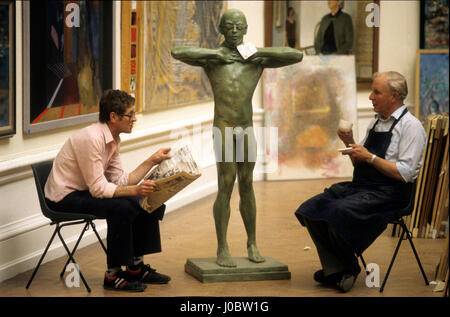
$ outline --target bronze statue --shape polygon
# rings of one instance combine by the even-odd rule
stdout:
[[[237,48],[243,42],[243,38],[247,31],[247,23],[244,15],[240,10],[230,9],[223,14],[220,21],[219,28],[226,40],[216,49],[210,49],[195,47],[177,47],[172,50],[172,57],[191,65],[203,67],[210,81],[214,96],[215,110],[213,126],[215,131],[221,133],[215,133],[214,144],[218,177],[218,191],[213,210],[218,243],[217,256],[217,265],[228,267],[236,266],[230,254],[226,238],[227,229],[230,215],[230,199],[237,174],[239,187],[240,201],[239,206],[248,237],[247,243],[248,257],[251,261],[259,263],[265,261],[258,251],[256,244],[256,207],[254,193],[252,184],[255,161],[249,159],[248,148],[256,148],[255,136],[252,130],[253,125],[252,116],[252,95],[265,67],[280,67],[300,62],[303,56],[300,51],[287,47],[280,47],[258,48],[254,54],[246,59],[242,57]],[[244,160],[238,160],[233,156],[232,160],[223,159],[231,152],[237,151],[241,142],[244,142]],[[231,128],[235,133],[239,129],[246,132],[233,135],[233,144],[230,149],[226,144],[226,130]]]

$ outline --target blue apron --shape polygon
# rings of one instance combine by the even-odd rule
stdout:
[[[385,230],[389,221],[397,218],[396,211],[399,207],[404,206],[408,201],[411,187],[405,183],[389,177],[378,171],[372,164],[361,162],[355,162],[352,182],[337,183],[326,189],[321,193],[304,202],[295,213],[295,214],[303,226],[302,216],[316,221],[320,220],[329,223],[340,236],[345,241],[354,249],[355,253],[359,255]],[[369,132],[368,136],[364,144],[368,151],[384,159],[388,148],[391,142],[393,128],[406,113],[406,108],[399,118],[395,120],[388,132],[376,132],[374,127],[378,124],[378,120]]]

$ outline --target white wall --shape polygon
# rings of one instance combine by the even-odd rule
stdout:
[[[18,0],[16,14],[16,72],[17,134],[11,138],[0,140],[0,281],[10,278],[17,274],[34,267],[50,236],[52,227],[48,226],[48,220],[41,215],[34,183],[29,165],[33,163],[53,158],[66,139],[84,125],[29,135],[22,135],[22,43],[21,2]],[[139,115],[137,124],[133,133],[122,137],[123,142],[121,147],[125,169],[131,170],[145,157],[161,146],[169,145],[175,142],[174,135],[181,131],[198,136],[201,141],[193,150],[201,154],[202,177],[176,196],[167,204],[169,212],[216,191],[216,174],[209,135],[213,116],[213,103],[205,103],[152,114]],[[397,70],[406,75],[411,90],[407,102],[412,104],[414,99],[414,76],[415,52],[419,45],[419,1],[381,1],[380,57],[380,70]],[[249,27],[245,41],[254,43],[258,48],[264,45],[264,1],[228,1],[228,8],[241,9],[246,15]],[[359,136],[363,133],[373,113],[368,97],[369,91],[359,91],[358,97]],[[253,98],[255,126],[263,123],[263,99],[260,83]],[[60,244],[54,243],[47,260],[66,254]],[[72,242],[80,229],[67,230],[64,236]],[[95,242],[95,237],[91,234],[84,238],[83,245]],[[105,236],[105,222],[99,221],[98,226],[101,235]],[[120,73],[115,73],[115,82],[120,83]],[[254,176],[256,180],[263,180],[262,174]],[[115,56],[121,56],[118,46],[115,51]],[[116,7],[120,6],[120,2],[115,2]],[[116,66],[121,64],[116,59]],[[119,10],[115,14],[120,17]],[[116,37],[121,33],[116,31]],[[117,37],[116,42],[121,40]]]
[[[415,79],[415,73],[416,53],[420,45],[420,1],[380,1],[379,64],[378,70],[381,72],[386,71],[397,71],[404,75],[407,81],[409,93],[404,103],[408,106],[410,112],[414,113]],[[359,141],[365,134],[367,126],[373,117],[373,108],[368,97],[371,91],[367,90],[358,91],[359,133]]]

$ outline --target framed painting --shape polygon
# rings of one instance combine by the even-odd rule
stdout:
[[[353,168],[350,159],[336,150],[345,146],[337,135],[338,124],[341,119],[352,122],[354,135],[357,135],[357,111],[355,65],[354,55],[329,55],[327,56],[305,56],[302,62],[291,66],[264,70],[263,79],[265,118],[265,127],[274,127],[278,129],[278,153],[268,155],[269,166],[277,166],[276,171],[266,174],[266,180],[309,179],[343,177],[352,177]]]
[[[113,18],[111,1],[72,1],[55,0],[46,2],[28,1],[23,2],[23,36],[24,94],[23,129],[27,134],[89,122],[98,121],[98,103],[103,91],[112,88],[112,73],[113,65],[112,61],[113,43],[112,38]]]
[[[144,24],[143,16],[144,12],[145,1],[123,1],[121,4],[121,90],[124,90],[136,98],[136,112],[142,112],[143,108],[143,79],[142,75],[144,71],[143,62],[143,54],[144,56],[143,44],[145,40],[142,32]]]
[[[449,9],[448,0],[434,0],[432,1],[420,1],[420,48],[425,49],[449,49]]]
[[[449,112],[449,57],[448,50],[418,50],[416,60],[415,114],[418,119],[424,122],[427,116],[431,114],[437,114],[445,112]]]
[[[285,20],[290,11],[289,8],[293,8],[297,31],[297,43],[296,48],[302,50],[305,55],[318,55],[315,49],[314,44],[318,31],[322,17],[330,12],[327,1],[315,0],[302,1],[296,0],[264,0],[264,24],[265,22],[264,36],[265,46],[286,46],[285,42],[286,34]],[[344,1],[343,11],[351,16],[354,32],[354,39],[352,52],[355,56],[357,84],[358,89],[370,89],[372,74],[378,71],[379,57],[379,38],[380,0],[360,0],[356,1]]]
[[[144,1],[144,18],[144,36],[145,40],[144,49],[144,97],[145,111],[159,111],[181,106],[211,101],[213,96],[209,81],[204,71],[201,67],[190,66],[171,57],[171,48],[179,46],[192,46],[208,48],[216,48],[221,44],[223,37],[220,33],[218,27],[221,15],[226,8],[226,1]]]
[[[0,1],[0,138],[7,137],[14,135],[16,131],[15,104],[15,1]]]

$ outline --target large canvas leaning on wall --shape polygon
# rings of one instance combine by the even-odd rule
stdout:
[[[353,169],[349,158],[336,150],[345,146],[336,134],[340,118],[353,123],[353,134],[357,136],[357,115],[355,61],[353,55],[346,56],[305,56],[301,63],[277,69],[266,69],[263,76],[265,119],[265,127],[276,127],[278,131],[278,152],[275,157],[268,152],[269,163],[273,167],[274,161],[277,166],[276,171],[266,174],[267,180],[331,178],[338,177],[351,177]]]
[[[207,48],[216,48],[221,44],[223,37],[220,33],[218,27],[221,15],[226,7],[224,1],[145,1],[145,8],[146,23],[145,24],[145,42],[144,46],[145,56],[144,90],[145,110],[150,111],[163,110],[179,106],[204,102],[212,100],[213,96],[209,81],[202,68],[188,65],[172,58],[170,52],[173,47],[182,46],[191,46]]]
[[[113,52],[112,41],[113,20],[112,15],[112,1],[83,1],[73,2],[59,0],[42,2],[36,1],[23,1],[24,94],[23,129],[28,134],[98,120],[98,103],[104,90],[112,88],[112,56]]]

